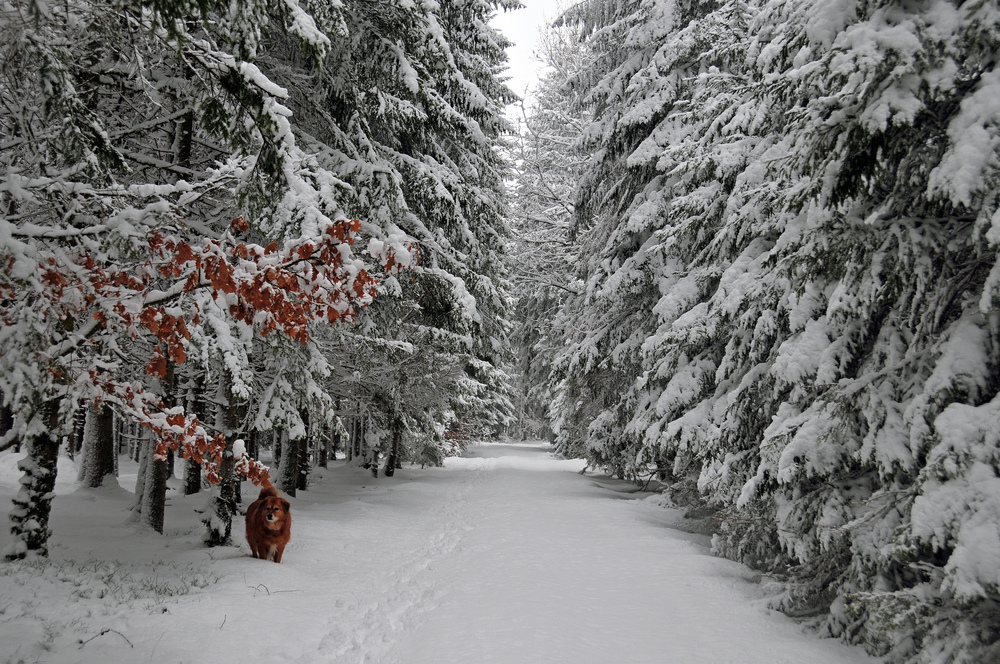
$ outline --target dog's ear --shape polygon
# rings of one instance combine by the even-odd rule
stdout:
[[[290,502],[285,499],[281,499],[281,503],[283,508],[286,513],[290,512]]]

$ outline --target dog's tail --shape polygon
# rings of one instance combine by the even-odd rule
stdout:
[[[262,499],[270,496],[281,497],[278,491],[270,482],[266,482],[261,485],[261,490],[258,499]]]

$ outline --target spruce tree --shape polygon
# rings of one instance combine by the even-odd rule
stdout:
[[[595,158],[583,180],[577,209],[593,243],[587,247],[586,296],[574,319],[579,331],[560,361],[564,372],[557,418],[584,417],[590,460],[637,481],[657,473],[719,510],[715,550],[790,579],[781,607],[797,615],[826,614],[825,629],[899,661],[982,662],[994,642],[995,565],[988,564],[992,536],[983,537],[1000,519],[986,486],[997,472],[997,230],[997,132],[995,50],[998,34],[992,3],[823,3],[762,0],[758,2],[587,3],[577,11],[604,63],[589,82],[597,117],[588,131]]]

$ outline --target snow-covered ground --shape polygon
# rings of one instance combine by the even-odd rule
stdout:
[[[766,608],[765,589],[750,569],[709,555],[706,538],[672,528],[680,514],[603,477],[578,474],[583,462],[553,459],[542,445],[481,445],[442,468],[404,468],[392,478],[373,479],[367,471],[339,464],[313,474],[311,489],[292,499],[293,539],[280,565],[251,558],[237,518],[239,547],[202,549],[198,513],[206,498],[170,496],[165,536],[139,531],[126,521],[132,494],[127,489],[78,490],[71,460],[63,459],[53,519],[52,555],[49,563],[0,563],[0,662],[198,663],[203,662],[465,664],[611,663],[732,664],[830,664],[876,662],[860,650],[804,632],[795,622]],[[0,454],[0,514],[5,521],[18,478],[14,453]],[[134,466],[125,465],[120,483],[134,486]],[[4,526],[0,548],[10,540]]]

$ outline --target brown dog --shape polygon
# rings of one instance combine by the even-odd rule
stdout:
[[[262,489],[258,499],[249,505],[246,514],[246,537],[251,549],[253,557],[281,562],[283,551],[290,539],[291,518],[289,501],[281,497],[276,489],[267,483]]]

